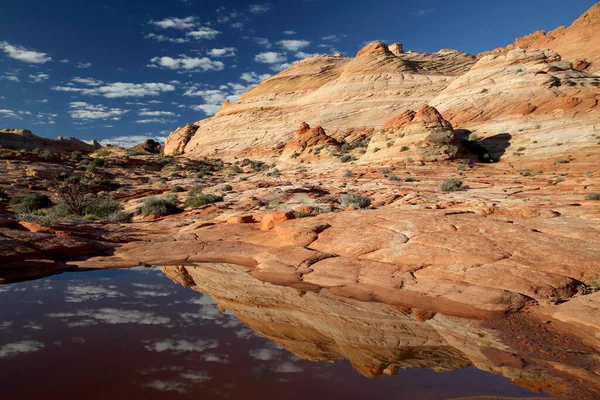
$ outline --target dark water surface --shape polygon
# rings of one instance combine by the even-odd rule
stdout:
[[[441,399],[479,395],[515,397],[535,397],[530,392],[511,383],[507,378],[469,367],[441,373],[425,368],[398,369],[396,376],[382,375],[372,379],[362,376],[348,361],[316,362],[300,359],[282,347],[256,333],[229,311],[222,313],[211,297],[172,282],[157,268],[116,270],[64,274],[36,281],[0,286],[0,399],[118,399],[125,398],[148,399],[367,399]]]

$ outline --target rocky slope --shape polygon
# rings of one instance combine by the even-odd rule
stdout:
[[[23,129],[2,129],[0,132],[0,146],[10,149],[21,150],[35,150],[33,149],[45,150],[52,153],[61,153],[65,154],[75,151],[90,153],[101,147],[99,143],[95,141],[91,144],[82,141],[73,137],[59,137],[52,139],[43,138],[35,135],[29,130]]]
[[[321,127],[336,140],[350,143],[356,139],[358,132],[368,140],[375,134],[367,152],[353,153],[352,157],[360,162],[376,163],[386,161],[392,152],[396,160],[430,160],[452,158],[457,149],[439,151],[435,154],[405,153],[398,156],[395,148],[374,154],[374,149],[387,149],[387,143],[394,140],[381,129],[390,118],[427,105],[434,107],[457,129],[476,131],[480,140],[487,139],[496,147],[499,135],[510,135],[514,148],[527,147],[530,151],[517,155],[520,159],[562,153],[555,145],[564,142],[566,136],[573,150],[595,145],[600,113],[600,76],[589,74],[596,72],[600,50],[600,4],[596,4],[568,28],[561,27],[547,35],[538,32],[517,41],[513,45],[474,57],[454,50],[441,50],[436,53],[405,52],[400,42],[390,46],[378,41],[368,44],[353,58],[320,55],[307,58],[252,88],[235,103],[226,103],[216,115],[179,129],[169,136],[165,150],[168,155],[183,152],[189,157],[216,156],[228,159],[235,157],[275,158],[281,156],[282,150],[294,136],[295,129],[302,122]],[[396,141],[398,148],[416,147]],[[514,158],[512,154],[506,154],[507,159]]]

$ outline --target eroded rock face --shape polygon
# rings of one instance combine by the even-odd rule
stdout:
[[[188,143],[198,130],[199,126],[194,124],[189,123],[184,126],[178,128],[167,137],[165,141],[164,152],[166,155],[180,154],[184,152],[185,148]]]
[[[381,130],[372,137],[366,153],[359,161],[363,162],[374,161],[382,159],[404,161],[438,161],[455,159],[465,154],[459,141],[455,136],[452,125],[433,107],[425,105],[415,112],[408,110],[386,122]]]
[[[337,151],[341,146],[340,142],[326,134],[323,128],[319,126],[311,128],[307,123],[303,122],[298,129],[295,136],[286,145],[283,150],[280,160],[287,161],[291,161],[318,160],[322,159],[331,160],[331,153]]]
[[[525,49],[544,49],[548,48],[557,52],[566,60],[574,63],[578,60],[580,60],[577,66],[579,69],[594,73],[600,72],[600,41],[598,41],[598,34],[600,31],[600,3],[596,3],[585,13],[568,27],[561,26],[550,32],[538,31],[518,39],[512,44],[504,48],[497,49],[490,52],[481,53],[478,57],[482,57],[491,54],[503,54],[509,51],[520,48]]]
[[[158,154],[162,153],[163,149],[163,146],[158,142],[152,139],[148,139],[144,141],[144,142],[133,147],[132,150],[140,152],[148,153],[153,154]]]
[[[192,136],[186,133],[184,141],[179,130],[167,139],[166,154],[183,150],[189,157],[214,156],[230,160],[236,157],[263,158],[280,156],[282,146],[294,138],[298,124],[308,120],[312,126],[320,126],[332,137],[340,141],[358,131],[370,132],[379,127],[393,115],[408,109],[416,109],[431,100],[451,82],[470,68],[476,60],[474,56],[456,51],[449,53],[403,53],[395,56],[382,42],[376,42],[364,47],[359,57],[348,58],[337,55],[322,55],[310,57],[297,62],[287,69],[265,80],[244,94],[239,100],[224,107],[214,116],[197,123],[197,132]]]

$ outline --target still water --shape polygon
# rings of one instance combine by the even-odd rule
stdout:
[[[365,307],[330,297],[319,298],[290,289],[251,281],[246,276],[240,282],[224,279],[219,286],[215,273],[206,275],[202,267],[196,267],[195,283],[184,275],[178,284],[157,267],[61,274],[40,280],[0,286],[0,386],[2,399],[200,399],[441,399],[474,396],[541,397],[511,383],[508,378],[474,368],[465,356],[439,339],[421,326],[396,323],[394,314],[373,306]],[[219,304],[201,290],[212,291]]]

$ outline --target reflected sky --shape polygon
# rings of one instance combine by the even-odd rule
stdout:
[[[441,373],[426,369],[400,370],[397,375],[368,379],[353,369],[349,362],[327,363],[303,360],[249,328],[229,311],[222,312],[209,296],[171,282],[158,267],[63,274],[36,281],[0,286],[0,385],[3,399],[30,399],[49,398],[72,399],[105,399],[110,396],[114,398],[181,399],[243,399],[400,398],[438,399],[475,395],[531,397],[532,393],[510,383],[506,378],[470,368]]]

